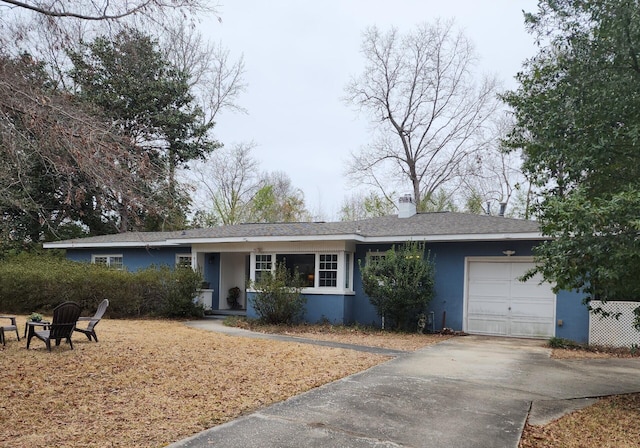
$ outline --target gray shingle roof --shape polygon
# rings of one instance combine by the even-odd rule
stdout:
[[[501,235],[509,234],[510,237],[539,235],[538,222],[493,216],[447,212],[417,214],[408,218],[399,218],[395,215],[350,222],[317,222],[242,224],[181,231],[163,232],[136,232],[99,236],[49,243],[44,247],[54,247],[61,245],[79,247],[90,245],[128,245],[151,246],[180,244],[188,244],[189,240],[210,240],[241,241],[245,238],[314,238],[337,238],[384,241],[393,242],[403,238],[423,238],[447,240],[471,235],[475,239],[482,239],[482,235],[486,235],[487,239],[500,239]]]

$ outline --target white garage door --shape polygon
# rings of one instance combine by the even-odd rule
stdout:
[[[467,280],[467,333],[478,334],[523,337],[546,338],[555,336],[555,306],[556,298],[549,283],[541,283],[538,275],[524,283],[517,279],[534,266],[529,262],[506,262],[470,261],[468,265]]]

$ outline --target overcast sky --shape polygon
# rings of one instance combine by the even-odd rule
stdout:
[[[341,100],[347,82],[362,71],[363,63],[360,48],[362,33],[367,26],[375,25],[385,30],[392,26],[398,27],[402,32],[410,30],[419,23],[452,18],[474,44],[480,60],[478,74],[494,72],[507,88],[515,88],[514,77],[525,59],[535,54],[532,36],[525,32],[522,10],[535,11],[537,0],[330,0],[312,2],[303,0],[228,0],[219,8],[222,24],[213,19],[202,24],[206,35],[229,49],[233,57],[244,55],[248,88],[238,102],[249,111],[247,115],[224,113],[219,117],[215,130],[217,138],[226,145],[253,140],[258,144],[253,153],[264,171],[282,170],[288,174],[294,186],[303,190],[307,207],[314,215],[326,220],[336,220],[343,198],[357,189],[344,177],[344,167],[350,153],[369,141],[366,122]]]

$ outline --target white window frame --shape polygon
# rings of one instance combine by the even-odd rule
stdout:
[[[344,252],[343,255],[344,262],[343,263],[343,280],[344,289],[348,291],[353,291],[353,263],[354,255],[350,252]]]
[[[114,269],[119,270],[125,270],[123,255],[121,254],[92,254],[91,260],[92,264],[102,264]],[[114,260],[112,260],[117,258],[121,259],[120,260],[120,266],[114,266]],[[102,258],[107,259],[105,263],[101,263],[96,262],[96,259],[102,259]]]
[[[366,265],[368,265],[371,263],[376,263],[380,260],[386,258],[386,251],[381,252],[379,251],[368,251],[366,254]]]
[[[253,281],[257,281],[257,272],[269,272],[273,273],[275,269],[275,264],[276,254],[272,253],[256,253],[252,259],[252,264],[251,273]],[[258,269],[258,262],[262,263],[266,263],[270,264],[270,269]],[[268,257],[268,261],[266,260],[262,260],[258,261],[259,257]]]
[[[356,258],[354,252],[337,250],[327,251],[308,250],[294,251],[283,249],[283,250],[268,252],[255,252],[251,254],[251,267],[249,275],[252,281],[256,281],[258,271],[267,271],[267,269],[256,269],[258,263],[263,261],[259,261],[259,257],[269,256],[271,261],[271,273],[275,271],[277,257],[280,256],[295,253],[313,253],[315,257],[314,280],[314,285],[302,288],[302,292],[312,294],[347,294],[352,295],[354,292],[354,265]],[[320,286],[320,274],[321,256],[331,256],[333,255],[337,256],[336,267],[336,286]]]
[[[185,267],[192,267],[193,259],[193,257],[191,253],[182,253],[180,254],[176,254],[175,257],[175,266],[178,267],[182,266]],[[188,263],[184,262],[188,259]]]
[[[340,253],[330,252],[332,253],[320,253],[316,254],[316,269],[315,267],[317,282],[313,285],[319,288],[338,288],[340,284],[339,282],[340,266]],[[321,281],[323,280],[321,274],[323,272],[331,272],[335,273],[335,277],[332,280],[336,283],[333,285],[320,285]],[[335,264],[335,268],[327,268],[326,263],[330,263],[331,265]],[[322,260],[323,257],[331,257],[331,260]],[[335,260],[332,259],[335,257]]]

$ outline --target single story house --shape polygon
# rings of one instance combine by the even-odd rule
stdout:
[[[587,342],[589,334],[589,314],[580,294],[568,291],[553,293],[552,286],[534,278],[524,283],[518,279],[533,266],[532,248],[544,240],[536,222],[496,216],[448,212],[418,213],[411,199],[403,198],[397,215],[347,222],[315,222],[244,224],[169,232],[137,232],[91,237],[46,243],[45,248],[66,249],[68,259],[98,263],[134,270],[154,264],[189,264],[202,273],[208,286],[201,291],[201,299],[206,307],[222,313],[231,311],[226,299],[229,288],[240,287],[241,293],[239,300],[243,313],[250,317],[256,316],[249,299],[253,293],[247,282],[266,270],[272,270],[277,262],[283,262],[305,274],[308,282],[302,293],[308,298],[304,319],[309,322],[328,321],[338,324],[362,323],[380,325],[381,320],[362,289],[360,266],[393,246],[411,240],[424,242],[435,263],[435,296],[429,308],[434,330],[449,328],[475,334],[546,338],[554,336]]]

